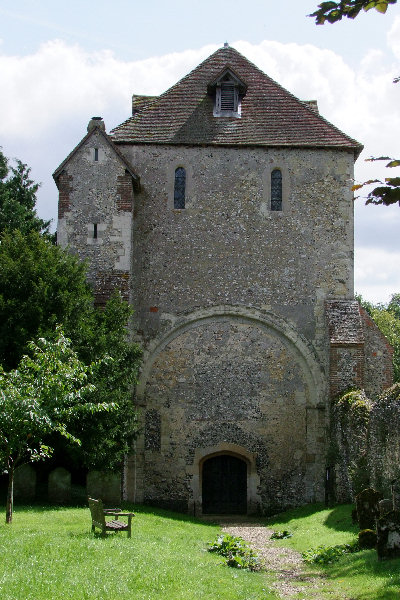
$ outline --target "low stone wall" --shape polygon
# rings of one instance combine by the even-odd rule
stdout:
[[[20,467],[15,471],[14,486],[14,498],[19,501],[29,502],[39,498],[57,504],[81,503],[86,501],[87,496],[102,499],[105,504],[118,506],[121,501],[121,473],[90,471],[87,475],[86,487],[82,485],[74,484],[71,472],[62,467],[58,467],[51,471],[48,476],[43,482],[39,481],[35,468],[28,464]]]
[[[370,486],[379,491],[386,497],[393,498],[395,508],[400,507],[400,384],[397,383],[378,396],[375,401],[370,401],[362,390],[356,390],[343,395],[332,404],[330,462],[335,465],[336,485],[335,499],[342,502],[354,499],[358,492]]]

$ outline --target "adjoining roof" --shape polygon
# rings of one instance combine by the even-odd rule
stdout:
[[[132,97],[132,115],[134,115],[142,110],[159,97],[157,96],[151,96],[135,95],[135,93]]]
[[[140,111],[109,133],[117,143],[144,143],[205,145],[239,145],[337,148],[353,151],[357,155],[362,151],[362,145],[342,132],[323,118],[314,110],[279,85],[233,48],[223,46],[171,88],[157,98],[152,98],[147,106],[140,103]],[[242,100],[241,118],[221,118],[213,116],[213,99],[207,91],[224,69],[229,69],[247,85],[247,91]]]
[[[93,134],[95,132],[100,133],[108,144],[119,158],[124,165],[126,169],[132,177],[135,189],[140,189],[140,178],[134,171],[129,163],[114,143],[110,136],[105,133],[103,121],[100,118],[98,124],[94,124],[92,119],[91,123],[92,125],[89,131],[53,173],[53,177],[58,188],[58,178],[64,169],[66,165],[76,153],[86,142]]]
[[[330,341],[331,346],[356,345],[363,345],[364,338],[360,313],[360,307],[358,301],[354,300],[329,300],[325,301]]]

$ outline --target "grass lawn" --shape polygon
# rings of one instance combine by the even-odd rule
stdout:
[[[321,588],[320,600],[327,598],[338,600],[344,598],[354,600],[400,600],[400,559],[394,559],[387,561],[378,561],[376,550],[364,550],[358,553],[345,555],[337,562],[323,566],[319,565],[314,569],[321,572],[328,578],[327,584]],[[293,533],[293,537],[280,541],[276,541],[277,545],[291,547],[301,552],[321,545],[328,546],[347,543],[353,541],[358,533],[358,527],[352,524],[351,519],[352,505],[340,505],[328,510],[324,505],[312,505],[285,512],[268,520],[267,525],[276,530],[288,529]],[[314,567],[307,565],[304,569],[312,571]]]
[[[220,530],[217,526],[170,512],[135,506],[136,517],[133,521],[132,538],[128,539],[126,533],[110,534],[104,539],[90,533],[90,514],[88,508],[23,507],[16,506],[12,525],[0,524],[0,599],[6,600],[178,600],[272,600],[277,598],[270,590],[271,576],[267,573],[240,571],[221,564],[221,558],[205,551],[207,542],[213,541]],[[125,509],[133,509],[128,504]]]

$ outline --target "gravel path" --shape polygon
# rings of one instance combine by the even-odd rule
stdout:
[[[265,570],[273,571],[277,578],[274,587],[280,598],[295,598],[299,600],[319,599],[320,593],[321,588],[327,584],[322,575],[314,572],[310,575],[306,573],[304,564],[299,553],[291,549],[279,547],[270,538],[273,531],[256,522],[222,522],[221,526],[224,532],[243,538],[257,553]],[[332,600],[338,596],[332,595]]]

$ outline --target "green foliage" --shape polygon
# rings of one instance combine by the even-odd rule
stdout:
[[[377,536],[376,532],[371,529],[364,529],[359,532],[358,537],[358,541],[360,548],[373,548],[376,546],[377,540]]]
[[[353,421],[352,425],[354,426],[356,430],[360,428],[361,425],[367,425],[369,420],[369,416],[371,408],[371,404],[364,391],[365,390],[354,389],[356,390],[351,390],[343,394],[336,400],[335,405],[340,411],[341,416],[343,420],[347,422],[349,420]]]
[[[29,351],[29,341],[38,337],[52,340],[57,324],[61,324],[79,358],[86,364],[93,363],[97,365],[90,375],[90,380],[96,387],[97,402],[118,404],[118,412],[97,415],[85,414],[75,418],[71,424],[75,436],[83,441],[79,448],[67,441],[51,437],[48,444],[55,447],[57,455],[68,454],[73,463],[98,468],[120,466],[123,456],[129,449],[136,431],[136,415],[132,401],[132,389],[137,377],[141,354],[139,347],[127,339],[127,325],[131,315],[131,309],[118,293],[108,302],[103,310],[95,307],[93,293],[87,282],[85,265],[66,251],[52,244],[35,231],[25,235],[18,231],[2,233],[0,248],[0,362],[5,370],[15,369],[21,357]],[[112,362],[100,360],[107,355],[113,358]]]
[[[271,534],[270,539],[286,539],[292,537],[293,534],[288,530],[284,529],[286,530],[276,531],[275,531]]]
[[[343,555],[358,552],[360,548],[357,540],[355,542],[348,544],[341,544],[333,546],[319,546],[316,548],[312,548],[302,553],[303,560],[307,563],[312,563],[320,565],[326,565],[338,561]]]
[[[19,160],[16,160],[16,166],[9,167],[9,162],[0,149],[0,233],[6,230],[12,231],[18,230],[25,234],[32,231],[48,234],[50,221],[44,221],[38,217],[35,209],[36,201],[36,195],[39,185],[30,178],[30,168]]]
[[[95,419],[90,415],[85,415],[75,419],[71,427],[83,441],[82,446],[78,448],[67,445],[69,453],[76,464],[82,464],[88,467],[112,469],[120,467],[124,456],[130,451],[137,432],[137,415],[132,399],[133,387],[137,380],[141,357],[141,351],[138,345],[128,341],[126,327],[132,311],[117,292],[108,302],[103,310],[93,309],[85,334],[74,343],[78,353],[87,362],[91,362],[107,354],[113,361],[101,361],[94,371],[91,380],[96,386],[96,397],[99,402],[112,402],[118,405],[118,412],[97,415]],[[63,453],[62,445],[58,451]]]
[[[311,14],[310,17],[315,17],[316,23],[317,25],[324,24],[326,21],[332,24],[340,20],[344,17],[355,19],[362,10],[366,12],[372,9],[374,9],[381,13],[386,13],[389,5],[397,3],[397,0],[341,0],[339,1],[326,1],[318,5],[318,10]]]
[[[260,568],[258,557],[242,538],[230,535],[231,534],[220,534],[214,542],[208,544],[208,551],[216,553],[226,558],[226,564],[231,567],[253,571],[257,570]]]
[[[12,522],[12,482],[15,469],[21,464],[49,457],[53,450],[45,441],[48,436],[55,433],[78,445],[82,442],[68,428],[73,417],[115,409],[112,403],[98,402],[93,395],[94,387],[88,380],[90,374],[97,365],[85,366],[71,347],[70,341],[58,329],[56,341],[39,340],[37,344],[30,343],[32,357],[24,356],[21,360],[18,368],[9,372],[0,371],[0,465],[9,475],[10,484],[7,511],[7,521]]]
[[[363,390],[350,390],[337,398],[332,407],[332,449],[335,443],[335,456],[331,458],[337,464],[341,464],[343,473],[348,478],[347,483],[352,493],[356,494],[369,485],[369,471],[367,463],[368,440],[368,430],[371,408],[371,403]]]
[[[85,266],[75,257],[55,246],[35,231],[25,235],[18,231],[2,233],[0,247],[0,362],[5,370],[14,369],[23,355],[27,352],[29,341],[40,337],[48,338],[53,335],[57,324],[62,324],[64,331],[74,342],[86,335],[91,323],[93,296],[86,280]]]

